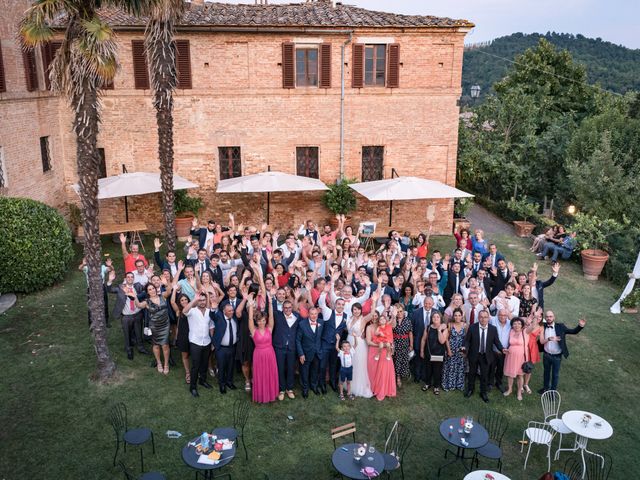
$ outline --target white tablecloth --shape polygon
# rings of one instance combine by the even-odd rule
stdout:
[[[464,478],[464,480],[485,480],[487,474],[490,474],[494,480],[511,480],[503,474],[487,470],[478,470],[468,473]]]

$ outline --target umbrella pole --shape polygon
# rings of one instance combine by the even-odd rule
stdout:
[[[391,227],[392,223],[392,208],[393,202],[394,201],[390,200],[389,205],[389,227]]]
[[[270,192],[267,192],[267,213],[266,220],[267,225],[271,224],[270,223]]]

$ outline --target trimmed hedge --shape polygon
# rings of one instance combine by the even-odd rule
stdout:
[[[73,256],[72,236],[65,220],[57,210],[42,203],[31,199],[0,197],[0,292],[10,292],[31,293],[49,286],[62,279]]]

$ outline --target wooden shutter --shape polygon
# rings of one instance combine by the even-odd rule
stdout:
[[[134,79],[135,89],[149,89],[150,87],[148,69],[143,40],[132,40],[132,51],[133,61]]]
[[[0,44],[0,92],[6,92],[6,82],[4,68],[2,54],[1,42]],[[0,168],[2,168],[1,164]],[[1,176],[1,171],[0,174]]]
[[[189,40],[175,40],[176,52],[176,64],[178,75],[178,82],[177,87],[183,89],[191,89],[192,87],[190,56],[190,47]]]
[[[283,42],[282,47],[282,56],[283,88],[288,89],[295,88],[295,46],[293,42]]]
[[[391,44],[388,46],[389,54],[388,60],[387,83],[387,87],[392,88],[398,88],[399,86],[400,48],[400,44]]]
[[[42,53],[45,84],[47,90],[51,90],[50,77],[50,68],[53,61],[58,50],[62,46],[62,41],[52,41],[46,43],[42,45],[41,53]]]
[[[362,88],[364,85],[364,44],[354,44],[353,47],[352,74],[352,88]]]
[[[320,46],[319,56],[320,64],[319,72],[320,70],[320,80],[319,84],[320,88],[331,88],[331,43],[323,43]]]
[[[27,91],[31,92],[38,89],[38,83],[35,53],[33,49],[28,49],[30,50],[23,51],[23,60],[24,66]]]

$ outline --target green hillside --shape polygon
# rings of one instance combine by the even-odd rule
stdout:
[[[640,91],[640,49],[631,49],[598,39],[586,38],[582,35],[564,34],[552,32],[544,35],[536,33],[532,34],[515,33],[508,36],[497,38],[488,44],[470,45],[465,49],[462,81],[463,87],[463,95],[469,95],[471,85],[477,84],[481,86],[483,95],[491,91],[491,86],[505,75],[511,63],[493,56],[513,59],[527,49],[536,46],[540,38],[545,38],[559,48],[568,50],[575,61],[582,63],[586,66],[589,82],[598,83],[605,89],[621,93],[633,90]]]

